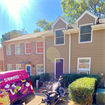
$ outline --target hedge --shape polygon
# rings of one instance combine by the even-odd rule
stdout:
[[[36,80],[38,80],[41,79],[42,82],[48,81],[49,80],[49,74],[48,73],[44,73],[40,75],[33,75],[29,77],[31,81],[33,86],[36,86]],[[45,75],[45,76],[44,75]],[[41,78],[42,78],[42,79]]]
[[[95,75],[81,74],[72,73],[70,74],[63,74],[62,77],[63,78],[62,82],[64,83],[66,87],[69,87],[67,86],[76,80],[80,78],[87,77],[93,78],[92,77],[97,79],[96,86],[95,86],[97,89],[97,86],[101,78],[99,75]]]
[[[95,87],[95,85],[97,81],[97,79],[95,78],[83,77],[85,78],[81,78],[75,81],[69,85],[68,89],[70,94],[69,95],[71,100],[73,100],[73,101],[82,105],[91,105],[93,101],[93,95]]]

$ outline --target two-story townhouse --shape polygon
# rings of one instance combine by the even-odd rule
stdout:
[[[43,33],[42,36],[45,37],[45,72],[52,73],[57,77],[62,74],[65,73],[78,73],[95,74],[104,75],[105,73],[105,18],[100,19],[97,16],[86,10],[76,21],[75,23],[70,25],[70,24],[63,19],[64,18],[58,17],[57,19],[52,26],[52,31],[50,32]]]
[[[0,72],[3,71],[3,49],[4,48],[0,47]]]
[[[45,71],[43,71],[44,66],[43,63],[44,65],[43,56],[44,58],[43,53],[44,50],[43,49],[44,46],[43,39],[40,34],[45,32],[38,32],[40,33],[35,33],[29,34],[22,36],[6,41],[2,43],[3,47],[4,57],[4,70],[7,71],[5,70],[10,70],[25,69],[28,73],[29,75],[33,75],[42,73]]]

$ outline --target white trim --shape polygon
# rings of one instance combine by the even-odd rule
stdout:
[[[8,65],[11,65],[11,69],[12,68],[12,64],[7,64],[7,71],[10,71],[8,69]]]
[[[7,45],[6,48],[6,54],[8,55],[7,51],[7,47],[10,46],[11,48],[11,45]],[[12,53],[12,52],[11,51],[11,53]],[[11,54],[10,53],[10,55],[11,55]]]
[[[90,71],[84,71],[86,70],[82,71],[78,71],[78,74],[80,74],[80,72],[88,72],[86,73],[89,74],[91,73],[88,73]]]
[[[30,66],[30,75],[32,75],[31,70],[31,64],[26,64],[26,73],[27,71],[27,66]]]
[[[20,55],[20,54],[16,54],[16,45],[21,45],[19,44],[15,44],[15,55]],[[21,53],[21,49],[20,52]]]
[[[91,57],[78,57],[77,60],[77,73],[80,71],[84,71],[82,72],[87,71],[88,71],[90,75],[91,63]],[[79,66],[79,59],[89,59],[89,69],[80,69]]]
[[[98,17],[87,10],[74,22],[77,23],[86,13],[94,18],[95,18],[95,24],[97,19],[98,19]]]
[[[70,32],[68,32],[69,34],[69,74],[71,70],[71,37]]]
[[[37,42],[44,42],[42,41],[36,41],[36,54],[44,54],[42,53],[38,53],[37,50]],[[42,46],[41,48],[43,48]]]
[[[17,65],[20,65],[21,67],[21,64],[16,64],[16,70],[20,70],[22,69],[17,69]]]
[[[44,65],[42,64],[37,64],[36,66],[36,73],[38,76],[38,67],[37,66],[41,66],[39,65],[43,66],[43,74],[44,72]]]
[[[63,59],[63,74],[64,72],[64,58],[55,58],[54,69],[55,67],[54,73],[56,79],[56,59]]]
[[[54,30],[54,46],[60,46],[65,45],[65,33],[64,36],[64,44],[56,44],[56,36],[55,31],[61,30],[66,28],[61,28],[59,29]],[[62,32],[63,32],[63,31],[62,30]]]
[[[31,42],[27,42],[23,44],[25,44],[25,54],[27,55],[32,53],[26,53],[26,44],[29,43],[31,44]],[[31,48],[30,47],[30,49],[31,49]]]
[[[80,34],[81,26],[93,25],[93,23],[87,23],[89,24],[85,24],[79,25],[80,29],[79,27],[79,33],[78,42],[79,44],[88,43],[92,43],[93,31],[91,27],[91,41],[88,41],[80,42]]]
[[[63,21],[65,23],[67,24],[65,25],[69,25],[69,23],[61,17],[59,16],[55,21],[52,26],[52,30],[54,26],[59,20],[59,19]]]
[[[43,56],[44,60],[43,59],[44,69],[44,74],[45,72],[45,37],[43,37],[43,52],[44,52]]]

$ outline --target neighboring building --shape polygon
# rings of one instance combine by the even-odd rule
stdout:
[[[45,33],[43,32],[38,32],[40,33],[35,33],[22,36],[6,41],[2,43],[3,47],[4,57],[4,70],[7,71],[5,70],[10,70],[25,69],[28,73],[29,75],[33,75],[42,73],[44,72],[43,69],[43,40],[40,35],[41,33]]]
[[[57,77],[64,73],[78,73],[95,74],[104,75],[105,73],[105,18],[101,19],[100,19],[96,16],[90,12],[86,10],[76,21],[75,23],[70,25],[68,22],[63,19],[64,18],[58,17],[57,19],[52,26],[52,30],[50,31],[40,32],[23,36],[13,39],[6,41],[2,43],[4,52],[4,62],[5,70],[7,70],[7,65],[9,70],[10,69],[16,69],[16,64],[21,64],[21,69],[25,68],[27,64],[31,64],[31,74],[37,74],[37,67],[40,68],[40,73],[43,72],[49,73],[54,75]],[[43,54],[38,54],[36,53],[37,49],[36,46],[37,41],[39,41],[43,42]],[[31,54],[25,54],[25,50],[29,51],[28,46],[31,46]],[[16,53],[15,49],[17,48],[18,51],[18,45],[20,49],[21,54],[17,51],[20,55],[16,55]],[[31,42],[31,44],[27,45],[27,48],[25,46],[27,42]],[[39,47],[40,48],[42,48],[41,44],[40,42]],[[39,35],[40,37],[36,36]],[[39,66],[36,65],[40,64],[39,65]]]
[[[3,49],[4,48],[0,47],[0,72],[3,71]]]

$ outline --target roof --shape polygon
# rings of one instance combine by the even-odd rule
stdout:
[[[52,26],[53,29],[53,26],[59,21],[57,20],[61,20],[68,25],[70,25],[67,21],[60,16],[55,20],[55,21]]]
[[[41,34],[44,34],[52,31],[49,30],[47,31],[46,31],[34,33],[29,34],[18,37],[12,39],[2,42],[3,43],[9,42],[22,40],[35,38],[41,37]]]
[[[98,16],[94,15],[94,14],[87,10],[74,22],[77,23],[86,13],[91,16],[97,20],[98,18]]]

